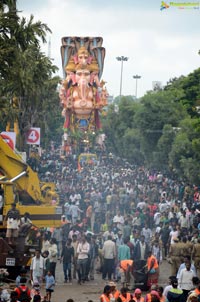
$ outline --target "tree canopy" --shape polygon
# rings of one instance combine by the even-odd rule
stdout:
[[[0,11],[0,87],[1,125],[4,128],[9,125],[18,124],[19,130],[18,147],[23,150],[25,146],[24,142],[26,133],[29,128],[34,126],[41,127],[43,136],[51,138],[50,132],[51,124],[55,124],[52,117],[61,121],[58,105],[58,96],[56,90],[57,85],[61,79],[52,76],[57,69],[57,67],[53,65],[51,59],[46,56],[41,50],[41,43],[45,43],[47,34],[52,32],[48,26],[40,21],[35,22],[32,14],[29,19],[19,17],[16,6],[16,1],[9,0],[1,2]]]
[[[151,168],[161,170],[178,175],[182,178],[192,182],[200,182],[200,165],[199,161],[200,151],[200,122],[199,111],[200,99],[199,94],[200,68],[186,76],[180,76],[179,78],[171,79],[163,89],[148,92],[137,102],[129,97],[122,97],[119,103],[117,98],[118,109],[116,113],[115,105],[111,105],[108,110],[108,113],[104,122],[104,131],[107,137],[107,141],[108,147],[111,152],[115,152],[118,156],[124,157],[133,163],[138,164],[144,164]]]

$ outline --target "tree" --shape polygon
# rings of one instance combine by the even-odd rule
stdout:
[[[200,180],[200,138],[199,134],[200,128],[200,122],[199,118],[193,118],[189,117],[180,122],[180,130],[176,136],[169,156],[170,163],[176,173],[185,179],[191,182],[198,183]]]
[[[181,104],[176,102],[176,94],[178,94],[178,90],[176,93],[169,91],[158,91],[156,92],[150,92],[145,95],[141,100],[141,105],[135,115],[134,119],[135,125],[140,131],[142,137],[141,140],[141,150],[145,157],[146,163],[150,164],[153,160],[153,154],[157,149],[157,144],[159,140],[162,135],[165,124],[170,124],[174,127],[178,127],[180,121],[186,114],[185,110]]]
[[[159,170],[163,170],[168,171],[170,170],[169,161],[169,156],[176,134],[179,129],[178,127],[172,127],[171,125],[167,124],[165,124],[163,128],[162,134],[157,143],[157,147],[153,154],[153,161],[152,165]]]
[[[4,5],[1,6],[0,23],[1,28],[0,37],[0,88],[1,104],[5,99],[4,109],[0,116],[3,117],[3,124],[10,122],[13,123],[17,121],[19,125],[20,135],[18,145],[20,149],[24,149],[25,132],[32,126],[40,126],[47,129],[47,113],[45,110],[49,107],[52,100],[50,97],[55,99],[57,83],[52,79],[52,75],[57,68],[52,64],[51,60],[42,53],[40,49],[40,41],[46,42],[46,36],[47,32],[51,32],[47,25],[39,21],[35,23],[32,15],[28,21],[24,18],[20,19],[17,14],[16,7],[12,5],[16,1],[4,1]],[[54,96],[47,91],[50,87],[54,89]],[[15,106],[12,105],[15,98]],[[56,82],[61,79],[56,78]],[[6,4],[8,9],[6,11]]]

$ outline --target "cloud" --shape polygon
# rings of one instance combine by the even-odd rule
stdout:
[[[52,31],[51,40],[51,56],[55,60],[52,62],[60,68],[59,75],[62,77],[60,49],[62,36],[102,36],[104,40],[103,45],[106,49],[106,55],[103,75],[103,79],[107,81],[107,90],[116,97],[119,93],[121,64],[115,58],[122,55],[129,57],[129,61],[124,63],[123,80],[123,88],[122,93],[125,95],[134,94],[135,88],[135,81],[132,76],[136,74],[142,75],[138,83],[138,95],[141,96],[148,90],[152,89],[152,81],[158,80],[165,84],[170,78],[188,74],[198,67],[200,62],[200,57],[198,56],[199,44],[199,12],[190,10],[181,11],[174,8],[170,8],[165,11],[160,11],[160,1],[128,0],[104,0],[100,1],[88,0],[58,0],[31,1],[23,0],[18,0],[18,7],[23,11],[22,15],[29,16],[32,12],[36,19],[48,24]],[[43,48],[46,53],[48,53],[48,47],[46,44]]]

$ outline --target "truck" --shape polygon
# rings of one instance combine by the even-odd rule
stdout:
[[[0,135],[0,185],[1,189],[0,194],[2,194],[2,202],[0,212],[0,229],[5,225],[4,221],[8,211],[11,207],[11,203],[15,202],[18,209],[23,216],[26,212],[30,213],[33,224],[38,227],[58,227],[61,223],[62,207],[58,205],[59,201],[59,197],[56,192],[54,183],[40,181],[37,172],[33,171],[29,165],[25,163],[19,153],[11,148]]]
[[[40,181],[37,172],[33,171],[31,167],[23,160],[21,154],[16,150],[11,148],[0,134],[0,234],[0,250],[1,254],[0,261],[0,267],[6,268],[16,275],[16,274],[22,266],[29,266],[31,257],[33,256],[36,245],[27,245],[24,234],[17,239],[16,247],[9,245],[3,235],[6,229],[6,217],[8,212],[11,208],[11,204],[14,202],[22,217],[26,213],[30,213],[30,217],[33,227],[37,229],[48,227],[60,227],[61,225],[62,208],[59,204],[59,198],[54,183]]]

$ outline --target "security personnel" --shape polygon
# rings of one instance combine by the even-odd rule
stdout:
[[[196,244],[194,244],[192,252],[192,260],[194,261],[194,265],[197,270],[198,274],[200,270],[200,238],[198,238],[198,240]]]
[[[171,275],[176,275],[178,270],[181,263],[182,249],[182,244],[180,243],[178,238],[174,238],[174,243],[170,245],[169,254],[169,255],[171,259]]]
[[[182,240],[181,244],[182,246],[182,259],[181,257],[182,262],[184,261],[184,257],[191,254],[192,250],[192,247],[191,242],[188,241],[186,237],[183,237]]]

